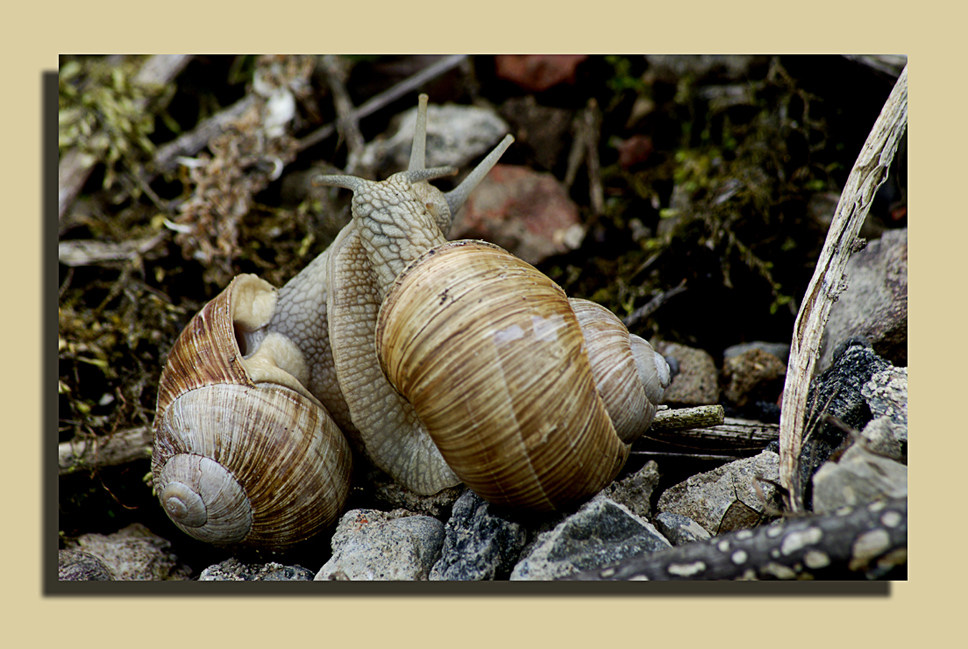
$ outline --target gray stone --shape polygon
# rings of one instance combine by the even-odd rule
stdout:
[[[657,528],[672,544],[676,546],[697,541],[702,541],[711,538],[710,534],[700,525],[689,517],[668,512],[662,512],[655,517],[655,524]]]
[[[887,230],[880,239],[870,241],[864,249],[852,255],[847,264],[845,275],[847,286],[831,309],[822,344],[818,368],[823,369],[835,359],[835,351],[845,339],[860,335],[869,340],[877,354],[896,365],[907,366],[907,229]]]
[[[806,411],[808,415],[799,461],[800,484],[804,487],[804,503],[809,509],[812,496],[812,477],[834,451],[845,445],[849,429],[862,430],[870,420],[871,412],[862,390],[875,374],[891,368],[891,364],[876,354],[864,338],[852,338],[844,343],[833,364],[813,381],[808,397]],[[842,423],[836,424],[827,420],[828,415],[836,418]]]
[[[626,507],[599,495],[587,503],[577,512],[567,518],[550,531],[540,534],[525,558],[516,565],[511,574],[510,580],[551,580],[609,564],[631,557],[671,547],[670,543],[650,523],[635,515]]]
[[[722,78],[734,80],[742,80],[748,76],[751,67],[766,65],[768,58],[761,55],[646,55],[649,65],[649,74],[662,79],[674,81],[688,76],[693,82],[715,78]]]
[[[724,360],[737,356],[751,349],[759,349],[768,353],[772,354],[782,361],[785,366],[788,361],[790,349],[790,343],[774,343],[759,341],[752,341],[752,342],[736,344],[725,349],[723,353]]]
[[[316,575],[315,580],[427,580],[430,570],[439,555],[444,535],[444,524],[430,516],[410,515],[406,512],[385,512],[369,509],[356,509],[348,512],[341,518],[332,540],[333,556]]]
[[[87,552],[72,550],[58,550],[58,581],[109,581],[113,579],[107,566],[96,556]]]
[[[873,373],[870,380],[862,387],[861,392],[871,410],[873,417],[889,417],[903,432],[899,438],[906,442],[907,436],[908,368],[886,367]]]
[[[754,527],[770,516],[769,510],[776,505],[777,492],[779,455],[771,451],[763,451],[759,455],[731,462],[706,473],[697,474],[668,489],[660,496],[657,508],[661,512],[683,515],[693,519],[713,536],[734,530]]]
[[[827,462],[818,470],[813,479],[813,510],[818,513],[826,513],[834,511],[844,506],[855,506],[886,498],[902,498],[907,496],[907,467],[893,460],[871,453],[858,444],[854,444],[843,455],[838,462]]]
[[[113,534],[86,534],[66,544],[66,549],[84,552],[97,557],[109,572],[113,580],[127,581],[189,580],[191,576],[191,569],[182,563],[170,550],[170,542],[155,535],[142,524],[134,523]]]
[[[429,104],[427,112],[426,168],[452,165],[461,170],[475,158],[488,152],[510,131],[508,126],[494,111],[474,106]],[[395,132],[367,144],[360,161],[363,167],[371,169],[391,168],[396,171],[407,168],[411,152],[417,108],[413,107],[401,114]]]
[[[712,356],[703,350],[688,347],[675,343],[655,340],[651,343],[654,349],[664,356],[672,356],[679,363],[679,372],[665,391],[662,402],[666,404],[684,406],[712,405],[718,403],[719,399],[718,373]]]
[[[727,400],[741,408],[757,401],[776,402],[783,390],[786,373],[786,365],[778,357],[771,353],[758,348],[751,348],[740,354],[728,357],[724,359],[723,373],[726,383],[724,395]]]
[[[199,581],[313,581],[315,572],[301,566],[288,566],[275,562],[266,563],[246,564],[233,557],[222,562],[208,567],[199,575]]]
[[[429,576],[430,580],[472,581],[506,579],[527,541],[527,532],[519,523],[511,521],[493,513],[489,504],[468,489],[455,504],[450,518],[445,526],[443,546],[440,558],[432,568]]]
[[[861,437],[865,448],[876,454],[881,455],[905,464],[907,463],[906,442],[907,429],[895,423],[890,417],[882,416],[870,421],[861,433]]]
[[[625,506],[634,514],[644,519],[648,517],[651,507],[651,497],[660,480],[660,475],[657,462],[650,460],[643,467],[633,474],[612,483],[603,489],[601,493],[605,497]]]

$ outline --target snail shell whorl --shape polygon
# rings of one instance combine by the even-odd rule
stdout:
[[[187,534],[214,544],[283,549],[311,537],[336,520],[348,494],[351,460],[348,444],[320,403],[303,389],[290,371],[300,372],[298,361],[279,368],[273,361],[287,357],[288,347],[260,331],[274,309],[274,288],[253,276],[240,276],[195,316],[171,350],[160,386],[152,467],[155,487],[167,515]],[[238,341],[252,353],[244,357]]]
[[[398,277],[381,307],[376,333],[376,347],[386,376],[413,405],[450,467],[473,490],[492,503],[533,511],[556,510],[599,491],[615,477],[628,456],[628,447],[617,436],[595,387],[580,327],[563,291],[541,272],[498,247],[477,240],[446,243],[425,253]],[[525,290],[508,290],[517,284]]]
[[[625,443],[630,444],[648,428],[654,418],[658,404],[670,382],[668,365],[663,357],[655,352],[647,341],[630,333],[618,317],[601,305],[587,300],[570,298],[569,302],[579,321],[587,346],[587,352],[597,387],[618,435]]]

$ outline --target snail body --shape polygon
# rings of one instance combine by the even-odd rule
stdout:
[[[379,183],[349,176],[322,176],[317,183],[352,189],[352,220],[322,254],[277,292],[253,275],[236,278],[227,290],[196,316],[172,350],[162,379],[156,424],[155,484],[169,516],[186,518],[192,496],[175,496],[176,468],[222,485],[231,477],[243,487],[218,489],[236,501],[262,505],[258,489],[281,489],[263,480],[249,492],[247,471],[289,481],[298,471],[290,465],[298,455],[320,466],[299,475],[312,506],[293,517],[311,522],[298,539],[332,524],[347,498],[351,456],[342,431],[357,450],[403,485],[423,495],[463,482],[492,503],[529,511],[556,510],[594,494],[612,481],[626,460],[630,443],[649,426],[670,374],[665,361],[606,309],[582,300],[570,300],[556,284],[533,267],[496,246],[476,241],[448,242],[445,235],[456,211],[513,140],[509,135],[455,190],[444,194],[428,181],[455,173],[451,167],[424,169],[426,97],[422,96],[409,169]],[[197,430],[208,415],[181,416],[172,404],[188,395],[193,409],[215,399],[202,396],[211,382],[227,386],[232,396],[220,398],[221,413],[207,434],[216,434],[230,410],[255,423],[225,436],[251,448],[231,454],[215,443],[181,443],[189,456],[208,459],[173,460],[177,425]],[[251,392],[264,388],[300,404],[282,412],[312,430],[296,455],[274,448],[297,439],[295,424],[265,441],[266,420],[251,412]],[[210,542],[274,547],[290,543],[255,535],[220,539],[218,534],[180,523],[181,528]],[[230,338],[223,356],[197,352],[216,344],[196,342],[196,334]],[[209,466],[230,454],[243,459],[242,464],[220,470]],[[261,514],[232,515],[254,528]],[[207,327],[216,312],[227,322]],[[196,374],[191,380],[173,379],[183,373]],[[195,368],[214,362],[215,371]]]

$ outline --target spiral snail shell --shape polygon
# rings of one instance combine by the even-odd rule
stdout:
[[[448,242],[444,234],[467,196],[514,140],[508,135],[455,190],[443,194],[428,181],[455,173],[451,167],[425,169],[426,95],[421,95],[410,168],[379,183],[350,176],[321,176],[317,183],[352,189],[352,220],[323,253],[279,291],[253,276],[239,276],[189,324],[170,354],[159,393],[153,473],[160,500],[168,513],[186,532],[213,543],[285,548],[331,524],[345,502],[350,474],[350,445],[403,485],[423,495],[463,482],[492,503],[529,511],[557,510],[594,494],[614,479],[626,460],[631,442],[648,428],[671,374],[665,360],[603,307],[581,300],[569,300],[556,284],[533,267],[496,246],[478,241]]]
[[[332,523],[341,512],[349,491],[351,453],[347,441],[320,402],[304,388],[296,376],[306,371],[291,366],[289,343],[276,335],[258,340],[257,351],[247,355],[242,351],[264,335],[264,328],[275,307],[276,289],[254,275],[240,275],[194,317],[171,350],[160,383],[152,465],[155,489],[168,516],[184,531],[199,539],[219,544],[283,549],[307,539]]]

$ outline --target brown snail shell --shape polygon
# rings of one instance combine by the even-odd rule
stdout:
[[[152,468],[155,490],[168,516],[185,532],[201,540],[221,545],[284,549],[309,538],[333,523],[340,514],[349,491],[351,460],[349,445],[326,411],[289,370],[301,373],[286,340],[261,331],[275,309],[275,288],[252,275],[241,275],[194,317],[171,350],[160,384]]]
[[[621,394],[609,395],[614,408],[624,405],[629,391],[646,399],[634,423],[622,422],[624,436],[631,438],[646,430],[656,410],[638,381],[610,380],[623,369],[635,371],[626,330],[623,343],[599,335],[604,351],[612,344],[625,352],[630,361],[598,361],[601,376],[596,378],[579,321],[566,295],[553,281],[533,267],[496,246],[481,241],[455,241],[428,250],[396,278],[381,307],[376,330],[376,347],[382,368],[393,385],[410,402],[450,467],[473,490],[491,503],[529,511],[554,511],[598,492],[613,480],[627,459],[631,440],[625,441],[617,434],[595,381]]]

